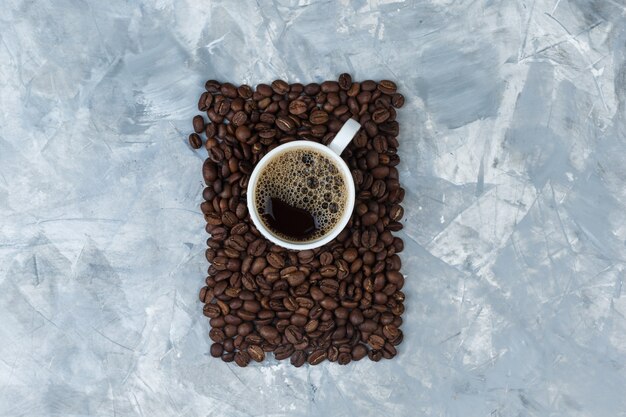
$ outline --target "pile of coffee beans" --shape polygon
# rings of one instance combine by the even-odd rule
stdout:
[[[401,327],[404,308],[404,277],[400,270],[403,241],[392,234],[402,228],[404,190],[400,185],[398,173],[398,124],[395,111],[405,103],[394,82],[388,80],[355,82],[349,74],[341,74],[337,80],[304,85],[280,80],[253,87],[208,80],[198,103],[198,109],[205,114],[195,116],[189,142],[195,150],[204,145],[209,153],[201,169],[206,185],[201,206],[208,234],[206,257],[210,264],[204,286],[199,296],[204,305],[204,315],[210,319],[211,356],[243,366],[252,361],[262,362],[270,351],[279,360],[289,359],[293,366],[315,365],[327,360],[343,365],[368,357],[374,361],[393,358],[403,338]],[[251,221],[246,204],[246,188],[255,164],[273,148],[290,141],[306,140],[329,144],[348,117],[357,120],[363,127],[342,154],[352,172],[356,188],[356,203],[351,221],[334,241],[316,250],[289,251],[264,239]]]

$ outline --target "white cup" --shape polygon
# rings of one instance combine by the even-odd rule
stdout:
[[[296,250],[304,250],[316,248],[329,242],[337,236],[347,224],[351,216],[355,202],[355,187],[351,172],[349,168],[340,155],[361,127],[359,123],[352,119],[348,119],[344,124],[331,143],[327,146],[314,142],[302,140],[290,142],[279,146],[268,153],[258,162],[250,178],[247,189],[247,205],[252,221],[261,234],[270,241],[284,248]],[[304,242],[288,241],[282,238],[266,227],[259,214],[255,203],[256,199],[257,184],[260,174],[265,166],[276,156],[293,148],[298,149],[311,149],[320,153],[335,163],[343,177],[348,195],[344,210],[339,220],[331,230],[317,239]]]

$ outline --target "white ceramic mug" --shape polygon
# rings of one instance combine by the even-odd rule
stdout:
[[[359,123],[352,119],[348,119],[328,146],[310,141],[301,140],[289,142],[279,146],[268,153],[258,162],[250,178],[247,189],[247,204],[252,221],[261,234],[272,242],[287,249],[300,250],[312,249],[323,245],[329,242],[337,236],[347,224],[351,216],[355,202],[355,187],[350,169],[340,155],[361,127]],[[290,149],[313,149],[332,161],[340,171],[343,177],[348,195],[344,210],[339,220],[332,229],[318,238],[303,242],[289,241],[282,238],[269,229],[261,219],[255,203],[257,187],[259,176],[263,169],[273,158]]]

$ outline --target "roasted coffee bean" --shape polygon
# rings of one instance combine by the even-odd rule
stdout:
[[[383,92],[382,93],[391,95],[395,93],[397,89],[397,88],[396,84],[392,81],[388,80],[383,80],[381,81],[380,81],[377,87],[379,91]]]
[[[361,344],[358,344],[354,346],[352,350],[351,355],[352,360],[357,361],[358,361],[364,358],[368,353],[368,351],[365,345]]]
[[[259,330],[260,335],[265,339],[269,341],[271,341],[279,337],[278,329],[277,331],[276,328],[266,325],[265,326],[261,326]]]
[[[274,351],[274,355],[277,360],[283,360],[288,358],[293,354],[294,350],[293,345],[289,344],[284,344],[286,345],[281,345],[277,347]]]
[[[292,365],[296,367],[300,367],[306,362],[307,356],[305,352],[301,350],[296,350],[291,356],[291,357],[290,361]]]
[[[323,124],[327,122],[329,118],[329,117],[328,113],[322,110],[313,110],[310,115],[309,120],[312,124],[317,125]]]
[[[306,112],[308,107],[306,103],[304,101],[298,100],[294,100],[296,101],[292,101],[289,105],[289,112],[294,115],[300,115]]]
[[[242,367],[246,367],[249,364],[250,360],[250,356],[247,352],[243,351],[238,351],[235,355],[235,362],[238,366]]]
[[[217,343],[221,343],[225,340],[225,336],[223,330],[213,327],[209,333],[209,336],[211,340]]]
[[[401,108],[404,104],[405,100],[403,95],[399,93],[397,93],[392,96],[391,104],[396,108]]]
[[[354,309],[350,312],[349,317],[350,323],[351,323],[355,326],[357,326],[363,323],[364,319],[362,311],[359,309]]]
[[[202,133],[204,130],[204,120],[202,116],[200,115],[196,115],[193,119],[193,128],[195,133]]]
[[[299,251],[297,256],[300,263],[307,264],[309,263],[313,260],[315,256],[315,252],[312,250],[302,250],[304,251]]]
[[[286,82],[282,80],[276,80],[272,82],[271,87],[273,91],[277,94],[282,95],[286,94],[289,90],[289,84]]]
[[[290,117],[284,116],[280,116],[282,117],[278,117],[275,121],[277,127],[281,130],[285,132],[287,132],[295,128],[295,123]]]
[[[338,83],[339,87],[343,90],[348,90],[352,85],[352,79],[351,75],[347,73],[344,73],[340,75],[338,79]]]
[[[198,149],[202,147],[202,140],[198,134],[194,133],[193,133],[189,135],[189,142],[190,146],[194,149]]]
[[[316,365],[322,362],[327,359],[327,355],[326,351],[322,350],[317,350],[308,355],[308,363],[311,365]]]
[[[302,334],[299,329],[299,328],[294,325],[289,325],[285,330],[285,336],[288,342],[295,345],[296,344],[301,341],[303,335]]]
[[[210,348],[210,352],[211,356],[216,357],[221,357],[223,353],[224,349],[222,344],[220,343],[213,343]]]
[[[247,347],[247,352],[250,358],[251,359],[257,362],[262,362],[265,358],[265,353],[262,348],[258,345],[251,345]]]

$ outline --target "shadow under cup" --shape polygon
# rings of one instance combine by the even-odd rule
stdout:
[[[352,175],[345,161],[329,147],[315,142],[301,140],[284,144],[274,149],[262,158],[253,171],[248,185],[247,202],[252,221],[262,235],[272,242],[287,249],[302,250],[311,249],[324,245],[336,237],[349,222],[355,203],[355,189]],[[292,238],[275,230],[268,224],[266,209],[271,200],[276,198],[298,210],[310,213],[315,219],[316,226],[321,229],[301,239]],[[311,160],[323,166],[310,166]],[[336,204],[337,211],[332,213],[333,204]],[[337,178],[343,180],[338,184]],[[296,214],[292,211],[286,215]]]

